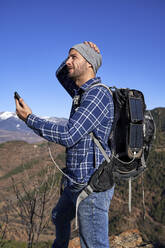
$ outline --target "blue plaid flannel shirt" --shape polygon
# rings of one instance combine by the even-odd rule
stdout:
[[[97,86],[90,88],[92,84],[101,82],[100,78],[93,78],[80,87],[79,91],[76,85],[72,84],[72,93],[75,92],[73,96],[71,93],[71,89],[68,83],[68,90],[66,85],[63,84],[64,87],[72,97],[79,94],[80,89],[84,92],[81,98],[80,104],[78,107],[73,103],[69,120],[65,126],[60,125],[52,122],[47,121],[38,117],[33,114],[29,115],[27,121],[27,125],[31,128],[39,135],[49,141],[58,143],[66,147],[66,167],[67,175],[71,178],[78,183],[87,183],[95,170],[105,159],[99,149],[94,143],[90,135],[88,135],[92,132],[100,142],[109,156],[111,152],[107,144],[108,138],[110,133],[114,115],[114,107],[112,97],[110,93],[107,89],[102,86]],[[74,183],[68,180],[68,185],[72,185]]]

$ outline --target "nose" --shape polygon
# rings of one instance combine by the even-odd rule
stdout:
[[[68,57],[66,61],[66,65],[68,66],[71,65],[71,57]]]

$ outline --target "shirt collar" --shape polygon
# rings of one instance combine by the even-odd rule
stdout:
[[[94,78],[93,78],[89,80],[80,87],[80,90],[81,88],[84,92],[85,91],[93,84],[97,83],[101,83],[101,78],[100,77],[96,77]]]

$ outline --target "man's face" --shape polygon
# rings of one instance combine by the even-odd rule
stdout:
[[[66,63],[68,71],[68,75],[72,78],[76,80],[77,79],[84,75],[86,73],[89,66],[89,63],[81,56],[79,52],[74,49],[71,49],[69,53],[68,59],[67,59]]]

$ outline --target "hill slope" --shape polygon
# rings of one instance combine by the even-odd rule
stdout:
[[[132,211],[129,215],[128,208],[128,185],[126,182],[116,185],[115,194],[114,198],[113,198],[109,213],[109,224],[110,234],[118,234],[129,229],[133,229],[135,228],[139,229],[142,234],[144,239],[152,241],[155,245],[155,247],[165,247],[165,217],[164,213],[165,207],[165,157],[165,108],[158,108],[153,110],[152,111],[157,129],[157,134],[148,161],[148,170],[144,173],[143,178],[140,177],[133,182],[132,197]],[[41,169],[46,167],[52,163],[49,156],[47,144],[46,142],[42,142],[35,144],[31,144],[21,141],[13,141],[0,144],[0,199],[1,197],[0,212],[3,215],[2,209],[3,203],[7,199],[13,199],[14,195],[11,185],[11,176],[13,176],[18,183],[23,179],[25,170],[29,175],[31,170],[33,176],[26,181],[26,185],[30,188],[35,177],[39,177]],[[63,167],[65,163],[65,149],[59,145],[52,144],[52,152],[56,161]],[[50,239],[54,238],[53,226],[50,224],[44,233],[46,238]],[[56,195],[56,199],[52,199],[49,206],[48,213],[51,213],[51,210],[55,202],[59,196],[59,189]],[[20,238],[15,232],[12,237],[16,239],[24,238],[23,234]],[[145,205],[144,207],[142,194],[144,186],[145,198]],[[59,172],[57,172],[57,184],[61,176]],[[73,232],[72,237],[76,236],[78,232]],[[57,190],[57,185],[55,187]]]

